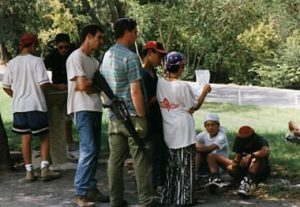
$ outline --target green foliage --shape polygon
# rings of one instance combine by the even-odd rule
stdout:
[[[286,42],[281,43],[277,50],[275,51],[269,48],[265,47],[267,52],[263,52],[260,56],[258,51],[254,52],[258,57],[254,58],[257,60],[253,64],[251,71],[254,71],[258,76],[252,81],[258,83],[263,86],[283,87],[294,88],[300,88],[300,63],[299,59],[300,57],[300,34],[299,30],[295,30],[290,37],[286,38]],[[272,59],[272,55],[268,57],[268,53],[272,53],[275,54]],[[267,59],[260,59],[265,56]],[[262,49],[264,44],[260,44]]]
[[[285,43],[283,43],[282,50],[282,56],[281,60],[285,63],[292,66],[300,66],[300,29],[296,29],[298,30],[293,31],[292,35],[287,38]]]
[[[0,20],[1,24],[0,31],[0,42],[5,43],[8,50],[13,56],[17,53],[18,43],[19,38],[25,31],[29,31],[36,32],[35,28],[37,16],[35,8],[35,0],[30,1],[14,0],[7,1],[5,0],[0,0]]]
[[[253,26],[248,30],[246,30],[241,34],[237,37],[240,43],[249,51],[250,51],[252,57],[257,60],[272,59],[275,55],[274,49],[275,50],[276,50],[280,41],[280,40],[276,32],[273,28],[274,27],[272,23],[266,24],[262,22],[261,21],[258,25],[254,26]]]
[[[206,69],[210,70],[212,82],[232,82],[242,84],[254,84],[279,87],[297,87],[298,77],[299,63],[299,48],[300,6],[299,0],[256,0],[250,1],[230,0],[226,1],[220,0],[178,0],[174,1],[166,0],[61,0],[34,0],[30,1],[12,0],[8,1],[0,0],[0,20],[5,23],[0,26],[0,43],[4,42],[8,49],[14,56],[17,52],[18,44],[18,39],[23,32],[28,31],[36,32],[41,40],[41,52],[45,53],[47,42],[52,39],[59,32],[70,33],[72,41],[78,42],[79,38],[79,31],[87,24],[99,24],[106,30],[104,51],[114,43],[111,24],[117,19],[126,16],[133,17],[138,21],[139,37],[138,42],[139,46],[149,40],[157,40],[163,43],[166,49],[170,51],[176,50],[184,53],[187,58],[186,70],[184,74],[184,80],[195,80],[194,71],[198,69]]]

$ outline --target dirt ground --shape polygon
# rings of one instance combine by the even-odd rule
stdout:
[[[32,183],[26,183],[24,180],[24,176],[25,172],[14,172],[0,175],[0,207],[40,207],[44,206],[59,207],[70,207],[74,206],[73,201],[74,196],[73,181],[75,170],[68,170],[61,171],[63,176],[59,179],[44,183],[39,180]],[[226,189],[223,189],[214,195],[209,194],[205,189],[198,185],[198,189],[196,192],[196,196],[200,202],[196,207],[212,207],[219,206],[226,207],[224,206],[233,207],[252,206],[262,207],[300,207],[300,199],[291,198],[287,199],[280,199],[268,196],[263,196],[259,191],[255,192],[255,196],[245,200],[240,198],[235,194],[236,186],[232,186]],[[137,192],[133,175],[124,170],[125,190],[126,188],[125,197],[131,207],[138,206]],[[107,167],[105,163],[102,163],[98,172],[98,181],[99,179],[98,187],[103,193],[108,194]],[[97,207],[108,207],[109,203],[104,204],[98,203]]]

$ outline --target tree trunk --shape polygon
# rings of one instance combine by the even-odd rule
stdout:
[[[10,156],[9,152],[8,139],[4,126],[1,115],[0,113],[0,172],[6,171],[10,171],[12,169]]]
[[[0,42],[0,65],[3,65],[7,63],[9,59],[9,55],[6,47],[4,43],[2,42]]]

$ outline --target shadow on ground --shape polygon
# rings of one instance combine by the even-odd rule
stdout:
[[[67,171],[62,171],[63,177],[57,180],[43,183],[39,180],[32,183],[26,183],[24,180],[24,172],[14,172],[3,175],[0,176],[0,207],[45,207],[43,206],[52,207],[70,207],[74,206],[73,201],[74,196],[73,181],[75,170],[65,170]],[[268,207],[292,207],[300,206],[300,202],[295,200],[285,200],[273,198],[262,198],[258,196],[254,196],[249,199],[245,200],[240,199],[235,193],[236,186],[233,186],[226,190],[224,189],[218,192],[214,195],[210,195],[205,189],[198,185],[198,189],[196,192],[196,196],[201,203],[195,206],[204,207],[226,206],[235,207],[247,206]],[[124,168],[125,187],[126,191],[124,196],[131,206],[138,206],[138,201],[134,178],[132,174],[128,174]],[[102,163],[98,172],[98,181],[99,179],[98,187],[103,193],[108,194],[107,165]],[[107,207],[111,205],[105,204],[98,203],[97,207]]]

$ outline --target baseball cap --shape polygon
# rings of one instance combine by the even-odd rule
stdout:
[[[253,136],[255,133],[254,129],[249,126],[244,126],[240,127],[240,128],[238,132],[237,137],[237,138],[244,139],[250,138],[253,137]]]
[[[27,33],[23,34],[23,35],[20,40],[20,48],[28,47],[34,44],[37,44],[38,43],[38,39],[36,35],[32,33]]]
[[[218,123],[220,123],[219,120],[219,118],[217,114],[213,113],[209,113],[205,114],[204,120],[204,124],[208,121],[214,121]]]
[[[145,43],[143,47],[144,50],[151,49],[152,49],[161,54],[167,54],[167,51],[165,51],[163,45],[160,43],[156,41],[149,41]]]
[[[175,66],[178,66],[185,63],[185,56],[180,52],[173,51],[173,52],[168,53],[165,58],[166,66],[167,71],[170,67],[171,68]]]

